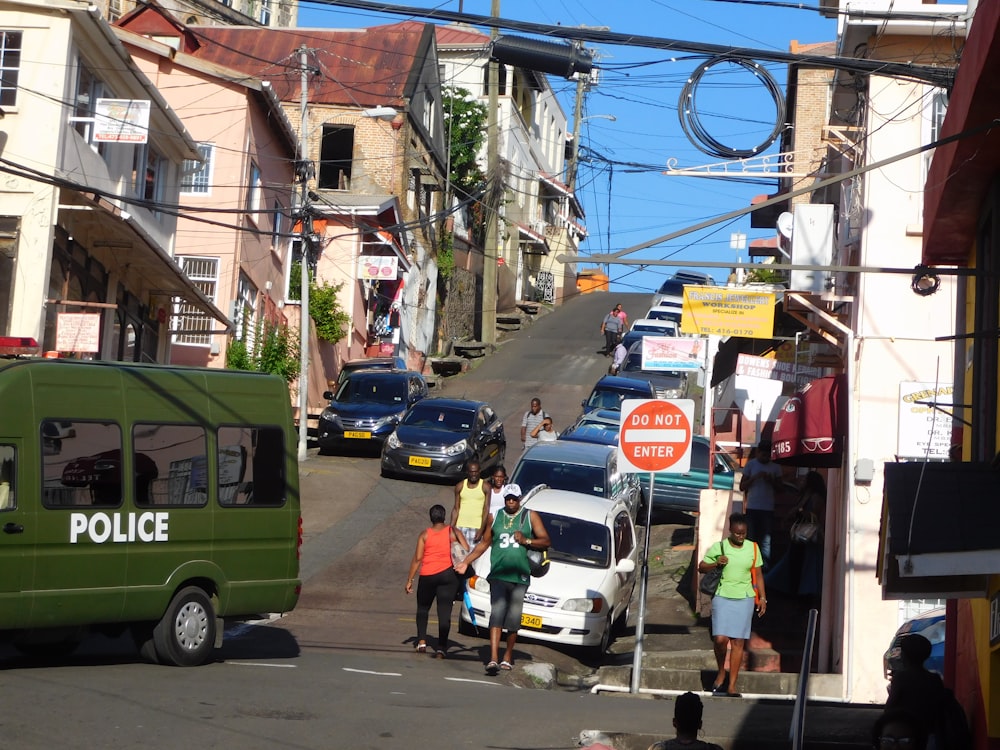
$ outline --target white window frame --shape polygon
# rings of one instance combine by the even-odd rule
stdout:
[[[237,296],[234,305],[234,321],[235,327],[234,338],[243,341],[248,351],[252,351],[256,343],[257,305],[258,290],[251,280],[241,272],[238,281]]]
[[[0,105],[7,108],[16,107],[18,85],[23,49],[23,32],[16,30],[1,30],[0,35],[0,71],[3,77],[3,84],[0,88]],[[11,65],[11,58],[15,58],[18,62]]]
[[[257,21],[264,26],[270,26],[270,23],[272,15],[271,0],[259,0],[260,3],[257,14]]]
[[[205,347],[210,347],[212,343],[211,333],[215,320],[201,309],[184,301],[174,298],[173,331],[184,331],[184,333],[172,333],[172,343]],[[176,260],[181,269],[199,290],[212,302],[216,302],[219,284],[220,258],[205,256],[177,256]]]
[[[199,195],[210,196],[212,192],[212,185],[215,161],[214,155],[215,147],[213,143],[199,143],[196,148],[202,158],[202,162],[192,159],[186,159],[183,163],[180,193],[188,195]]]
[[[263,197],[263,187],[262,174],[260,169],[256,162],[251,160],[249,170],[248,187],[246,207],[249,216],[256,224],[259,219],[259,214]]]

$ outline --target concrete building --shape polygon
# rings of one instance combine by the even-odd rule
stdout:
[[[239,27],[198,27],[195,31],[202,45],[192,55],[206,62],[233,68],[268,82],[281,101],[303,148],[298,162],[300,183],[296,195],[307,223],[308,257],[316,283],[337,288],[338,304],[350,318],[345,337],[335,345],[314,340],[309,375],[308,411],[315,414],[326,404],[322,396],[344,360],[374,354],[399,354],[415,369],[422,369],[427,356],[436,350],[437,250],[443,217],[440,212],[446,157],[443,134],[437,57],[433,25],[407,22],[365,29],[339,30],[285,30]],[[293,247],[293,264],[303,255],[299,244]]]
[[[44,350],[91,358],[160,362],[169,361],[172,300],[178,298],[207,316],[223,331],[232,325],[227,316],[183,273],[174,258],[181,169],[185,160],[198,158],[196,143],[146,75],[136,66],[99,12],[85,2],[0,2],[4,83],[2,94],[5,178],[0,195],[3,247],[0,257],[0,332],[37,339]],[[45,51],[44,56],[20,53],[24,50]]]
[[[500,169],[504,196],[500,210],[497,311],[510,311],[520,302],[560,303],[567,295],[575,294],[576,263],[563,263],[554,259],[561,254],[576,255],[581,240],[586,237],[581,208],[574,194],[561,178],[565,167],[567,139],[567,120],[545,74],[501,63],[498,93],[498,141]],[[437,28],[442,85],[464,89],[478,102],[488,103],[489,36],[466,25],[450,25]],[[469,232],[469,222],[456,217],[456,230]],[[463,265],[473,269],[477,251],[474,247]],[[481,155],[481,167],[485,173],[487,164],[485,143]]]
[[[268,329],[287,325],[284,310],[291,259],[291,193],[294,181],[295,133],[270,85],[240,72],[200,60],[190,53],[201,45],[194,34],[153,2],[120,19],[116,32],[138,66],[159,89],[197,141],[202,161],[186,161],[180,192],[184,208],[177,227],[176,255],[180,266],[221,309],[230,311],[236,328],[229,339],[203,313],[189,305],[179,305],[172,320],[172,363],[224,368],[230,340],[242,342],[250,352]]]
[[[727,352],[733,380],[723,392],[739,393],[743,403],[765,403],[761,432],[775,439],[775,460],[788,466],[786,477],[793,479],[811,468],[819,469],[827,483],[823,589],[817,646],[819,671],[841,679],[818,682],[834,697],[860,702],[883,702],[887,691],[882,657],[899,625],[915,613],[943,603],[937,594],[883,589],[879,577],[884,466],[910,462],[945,461],[953,438],[953,420],[934,405],[951,403],[957,292],[953,277],[944,277],[931,295],[913,278],[921,257],[922,193],[930,158],[919,154],[898,160],[894,157],[937,139],[944,113],[944,91],[919,77],[833,72],[821,60],[835,51],[828,45],[792,45],[792,50],[818,57],[816,65],[800,64],[790,71],[788,100],[792,126],[782,139],[782,152],[790,154],[777,193],[808,190],[801,195],[757,212],[754,225],[775,227],[775,241],[758,245],[760,253],[785,263],[812,265],[809,271],[791,271],[786,290],[779,293],[774,342],[758,340],[738,351],[788,363],[759,384],[760,375],[741,375],[735,352]],[[954,68],[965,38],[965,6],[886,1],[863,4],[823,2],[824,9],[839,19],[835,55]],[[788,435],[819,411],[830,428],[828,447],[809,455],[805,435]],[[811,372],[810,387],[836,383],[836,395],[823,403],[791,383],[805,372]],[[882,161],[882,166],[814,190],[815,184]],[[742,435],[754,434],[752,415],[743,410]],[[779,399],[773,379],[785,379]]]

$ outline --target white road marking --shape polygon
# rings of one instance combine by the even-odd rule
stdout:
[[[400,677],[402,673],[377,672],[377,671],[348,668],[343,668],[343,672],[344,671],[363,674],[368,674],[378,676],[389,676]]]
[[[480,680],[476,679],[460,678],[446,677],[445,680],[450,681],[470,683],[488,685],[497,687],[501,686],[500,683],[494,681]]]
[[[253,666],[277,668],[295,668],[298,666],[294,664],[268,663],[245,662],[239,661],[228,661],[225,663],[240,666]]]

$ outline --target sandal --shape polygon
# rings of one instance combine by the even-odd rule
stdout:
[[[444,650],[438,649],[435,653],[435,658],[438,659],[445,659],[446,657],[446,653]]]
[[[415,646],[415,651],[419,653],[425,653],[427,649],[427,645],[425,641],[421,641]]]
[[[500,667],[496,661],[491,661],[486,664],[486,674],[491,676],[495,676],[498,672]]]
[[[499,667],[500,670],[508,671],[512,670],[512,664],[505,660],[500,662]]]

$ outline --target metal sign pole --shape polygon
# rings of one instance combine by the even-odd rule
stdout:
[[[643,548],[642,571],[641,570],[639,612],[636,627],[633,663],[630,687],[630,694],[638,694],[640,686],[644,631],[649,572],[649,550],[651,535],[653,496],[655,477],[655,472],[650,472],[649,477],[649,497],[646,502],[645,536]]]

